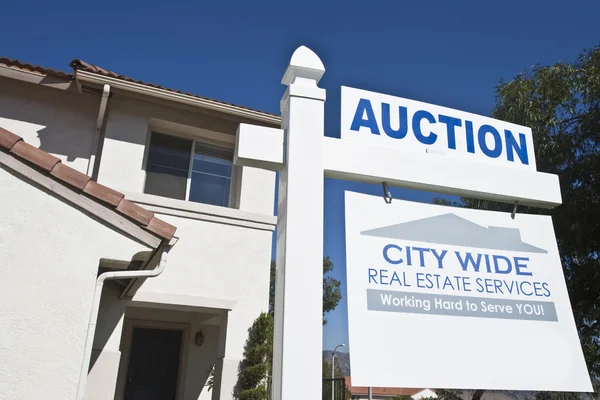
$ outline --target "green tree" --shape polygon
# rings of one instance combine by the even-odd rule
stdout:
[[[323,262],[323,316],[327,313],[335,309],[339,303],[342,297],[340,288],[341,282],[338,280],[328,275],[332,271],[334,266],[329,257],[324,257]],[[269,311],[273,314],[275,306],[275,294],[276,270],[275,261],[272,261],[270,271],[270,281],[269,304]],[[324,318],[323,318],[323,325],[328,321]]]
[[[563,204],[551,210],[520,207],[518,212],[552,215],[552,217],[571,302],[580,339],[589,371],[595,382],[600,375],[600,277],[600,47],[596,47],[583,51],[574,63],[561,62],[548,66],[535,65],[530,72],[524,72],[507,82],[501,81],[496,90],[496,106],[493,112],[495,118],[531,127],[534,141],[537,170],[559,175]],[[462,199],[462,207],[507,211],[512,210],[512,205],[472,199]],[[580,398],[577,394],[539,392],[535,398],[540,400]],[[449,204],[445,199],[434,199],[436,204]]]
[[[273,320],[276,270],[274,261],[272,260],[270,272],[269,313],[262,313],[255,321],[249,332],[249,337],[246,344],[244,359],[240,365],[237,393],[239,400],[247,400],[266,399],[268,394],[267,377],[271,375],[272,367],[273,339]],[[333,264],[327,256],[323,260],[323,314],[333,310],[341,300],[340,281],[326,275],[333,270]],[[214,367],[210,370],[207,385],[211,391],[214,380]]]
[[[324,379],[328,379],[332,378],[331,373],[331,361],[330,361],[324,357],[323,356],[322,375]],[[339,363],[336,362],[334,369],[334,378],[344,378],[345,376],[342,369],[339,364]]]
[[[273,320],[272,316],[266,313],[261,313],[249,330],[249,336],[245,345],[243,360],[240,364],[239,378],[237,388],[237,398],[240,400],[268,400],[268,385],[267,378],[272,368],[273,342]]]
[[[548,213],[552,216],[572,306],[589,371],[596,379],[600,372],[600,305],[600,46],[582,53],[575,63],[559,63],[549,66],[536,66],[530,74],[522,73],[510,82],[502,82],[497,88],[497,103],[493,117],[532,127],[538,170],[559,174],[563,204]],[[482,208],[506,209],[506,205],[501,206],[493,203],[481,203]],[[545,210],[526,209],[525,212],[540,213]]]
[[[563,204],[548,213],[552,216],[572,306],[588,369],[595,381],[600,375],[600,262],[600,46],[581,52],[577,61],[573,63],[559,63],[549,66],[536,66],[530,74],[522,73],[510,82],[502,82],[497,89],[497,103],[493,117],[529,126],[533,132],[538,170],[559,175]],[[493,204],[485,204],[487,208],[499,208]],[[543,211],[527,209],[526,212],[539,213]],[[554,394],[554,398],[565,398],[563,394]],[[548,398],[546,394],[540,393],[540,398]]]

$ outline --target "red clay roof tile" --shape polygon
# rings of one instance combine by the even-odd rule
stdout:
[[[123,194],[105,186],[98,183],[94,181],[89,181],[83,190],[83,192],[103,202],[112,207],[116,208],[124,197],[124,194]]]
[[[212,101],[223,104],[238,107],[244,109],[278,117],[278,115],[273,114],[251,108],[238,105],[178,90],[164,87],[160,85],[150,83],[128,77],[102,68],[79,59],[75,59],[70,62],[69,66],[75,71],[80,70],[118,79],[139,84],[172,92]],[[74,74],[43,67],[23,62],[5,57],[0,57],[0,65],[4,65],[8,67],[17,68],[21,70],[32,72],[44,75],[49,75],[66,79],[74,79]]]
[[[8,67],[14,67],[26,71],[38,73],[44,75],[49,75],[67,79],[72,79],[73,77],[71,73],[67,73],[65,72],[39,66],[28,63],[24,63],[18,60],[6,58],[7,57],[0,57],[0,65],[4,65]]]
[[[56,157],[27,143],[23,141],[18,141],[12,148],[10,152],[24,159],[49,172],[53,169],[56,164],[61,161]]]
[[[22,140],[21,136],[16,135],[11,132],[4,129],[0,127],[0,147],[1,147],[7,150],[11,150],[12,148],[17,142]]]
[[[163,239],[170,240],[174,235],[176,227],[155,217],[154,213],[145,209],[134,203],[125,199],[123,194],[107,187],[90,180],[90,177],[61,163],[59,159],[44,151],[24,142],[21,137],[7,130],[0,128],[0,148],[18,158],[24,160],[45,171],[59,182],[69,186],[73,190],[80,191],[89,197],[122,214],[145,229]]]
[[[138,205],[128,200],[122,199],[116,209],[117,211],[126,216],[145,226],[147,226],[150,222],[154,216],[154,213],[145,209]]]
[[[69,65],[76,71],[80,70],[118,79],[139,84],[172,92],[191,96],[224,104],[262,113],[278,117],[277,115],[254,109],[206,97],[189,93],[174,89],[164,87],[160,85],[150,83],[128,77],[102,68],[79,59],[73,59]]]
[[[91,177],[65,165],[59,162],[52,170],[50,174],[56,178],[71,185],[72,186],[80,190],[84,189]]]
[[[159,219],[155,215],[146,227],[146,229],[162,237],[172,237],[175,232],[175,227]]]

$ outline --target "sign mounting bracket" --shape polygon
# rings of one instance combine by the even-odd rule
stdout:
[[[393,197],[390,191],[389,191],[387,182],[382,182],[383,194],[384,202],[385,200],[386,204],[391,204]]]

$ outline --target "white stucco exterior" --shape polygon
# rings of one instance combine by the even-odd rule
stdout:
[[[0,284],[0,370],[0,399],[72,399],[75,395],[98,266],[100,257],[129,260],[135,253],[149,249],[96,221],[63,201],[23,180],[0,167],[0,210],[0,266],[2,273]]]
[[[98,182],[124,192],[143,193],[145,178],[145,159],[150,132],[155,131],[174,134],[197,139],[208,138],[232,147],[235,143],[235,135],[239,122],[192,111],[165,107],[159,104],[138,99],[115,97],[111,102],[98,178]],[[273,215],[274,204],[275,172],[248,167],[240,168],[235,167],[232,188],[232,205],[239,210],[269,215]]]
[[[108,106],[104,142],[99,159],[98,182],[125,194],[128,199],[155,213],[157,217],[177,227],[177,242],[170,251],[168,265],[162,275],[144,282],[127,293],[113,285],[103,289],[94,341],[91,366],[86,385],[86,399],[121,399],[131,330],[137,324],[156,326],[174,326],[184,331],[177,400],[231,399],[249,327],[260,313],[267,310],[272,236],[276,220],[273,216],[275,172],[249,167],[234,167],[231,208],[211,206],[144,194],[145,162],[150,130],[193,138],[208,138],[233,147],[240,119],[223,114],[114,90]],[[0,299],[3,309],[0,322],[0,399],[72,399],[77,389],[78,376],[99,259],[128,260],[144,247],[13,174],[0,169],[0,206],[9,212],[0,213],[0,266],[7,277],[0,282]],[[88,173],[101,93],[95,94],[46,87],[0,76],[0,126],[22,136],[26,142],[57,156],[66,164],[84,173]],[[216,387],[210,393],[205,386],[208,369],[216,364]],[[203,332],[206,341],[201,346],[195,345],[194,336],[199,331]]]
[[[59,90],[10,79],[0,76],[0,127],[9,130],[22,137],[28,143],[58,157],[67,165],[81,172],[86,173],[88,165],[100,99],[99,96],[78,93],[73,90]]]

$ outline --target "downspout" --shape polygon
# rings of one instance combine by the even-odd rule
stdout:
[[[152,278],[161,274],[165,269],[167,262],[167,250],[163,247],[158,267],[152,270],[122,271],[112,271],[106,272],[98,276],[95,289],[92,308],[87,331],[83,357],[80,374],[76,400],[84,400],[86,386],[89,366],[90,362],[96,328],[101,296],[104,283],[107,280],[142,278]]]
[[[90,157],[87,170],[87,175],[92,177],[92,180],[96,181],[98,173],[100,160],[104,141],[104,130],[106,117],[108,109],[108,103],[111,87],[107,84],[104,85],[99,109],[90,151]]]

